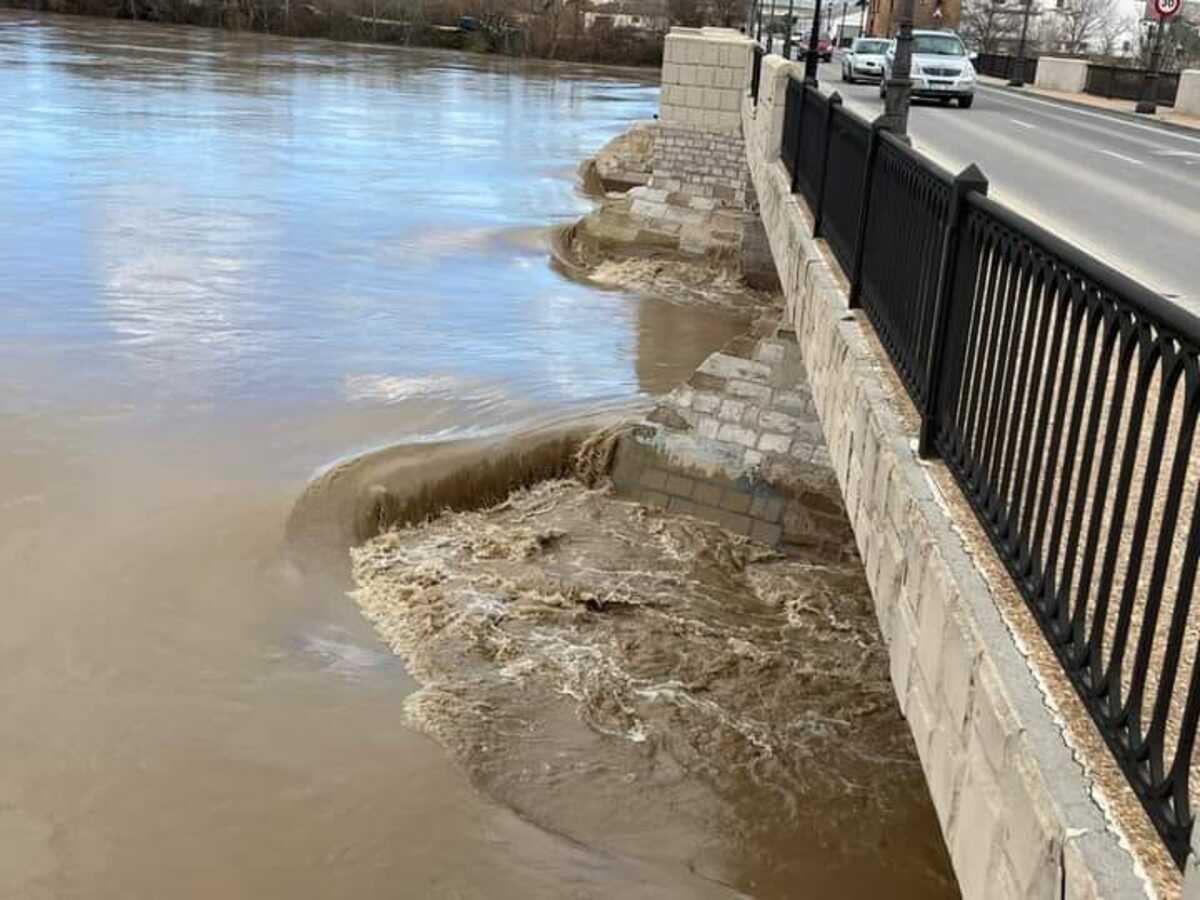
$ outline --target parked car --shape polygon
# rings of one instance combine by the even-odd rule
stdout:
[[[960,108],[969,108],[973,103],[976,84],[976,74],[970,57],[960,37],[952,31],[914,30],[913,35],[911,72],[912,96],[937,99],[945,105],[956,99]],[[884,57],[884,68],[880,85],[880,98],[886,95],[885,82],[890,78],[895,56],[895,42],[892,41]]]
[[[831,42],[827,39],[821,38],[818,42],[817,48],[818,56],[821,61],[828,62],[832,61],[833,49]],[[806,57],[808,50],[808,37],[798,40],[795,44],[795,59],[802,60]]]
[[[867,80],[882,79],[884,67],[884,58],[890,44],[888,40],[881,38],[856,38],[847,52],[842,56],[841,75],[843,81],[853,83],[861,79]]]

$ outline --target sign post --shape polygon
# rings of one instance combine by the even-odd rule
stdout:
[[[1157,111],[1157,85],[1161,60],[1163,34],[1169,21],[1177,16],[1181,10],[1183,0],[1148,0],[1148,11],[1154,30],[1151,57],[1143,81],[1140,97],[1135,108],[1135,113],[1153,115]]]

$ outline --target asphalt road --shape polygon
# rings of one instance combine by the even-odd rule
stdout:
[[[990,180],[990,195],[1093,254],[1200,315],[1200,133],[1185,134],[1099,112],[1080,110],[999,88],[980,86],[971,110],[918,100],[911,109],[909,130],[915,145],[955,173],[974,161]],[[822,88],[839,91],[848,107],[870,119],[882,112],[878,84],[847,84],[840,81],[840,65],[837,61],[821,66]]]

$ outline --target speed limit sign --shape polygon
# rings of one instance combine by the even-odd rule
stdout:
[[[1151,0],[1151,7],[1156,17],[1160,19],[1168,19],[1177,15],[1181,9],[1182,5],[1182,0]]]

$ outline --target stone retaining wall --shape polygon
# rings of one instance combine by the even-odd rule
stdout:
[[[752,180],[807,373],[815,407],[873,595],[882,634],[888,644],[896,696],[909,722],[963,895],[967,898],[1080,898],[1144,896],[1148,891],[1144,873],[1096,798],[1094,777],[1076,758],[1066,728],[1022,650],[993,590],[1006,575],[984,565],[987,550],[966,545],[963,505],[941,490],[936,468],[915,455],[916,422],[861,314],[848,310],[844,278],[811,232],[811,220],[778,159],[778,142],[788,65],[768,58],[763,70],[759,107],[743,104],[743,125]]]

